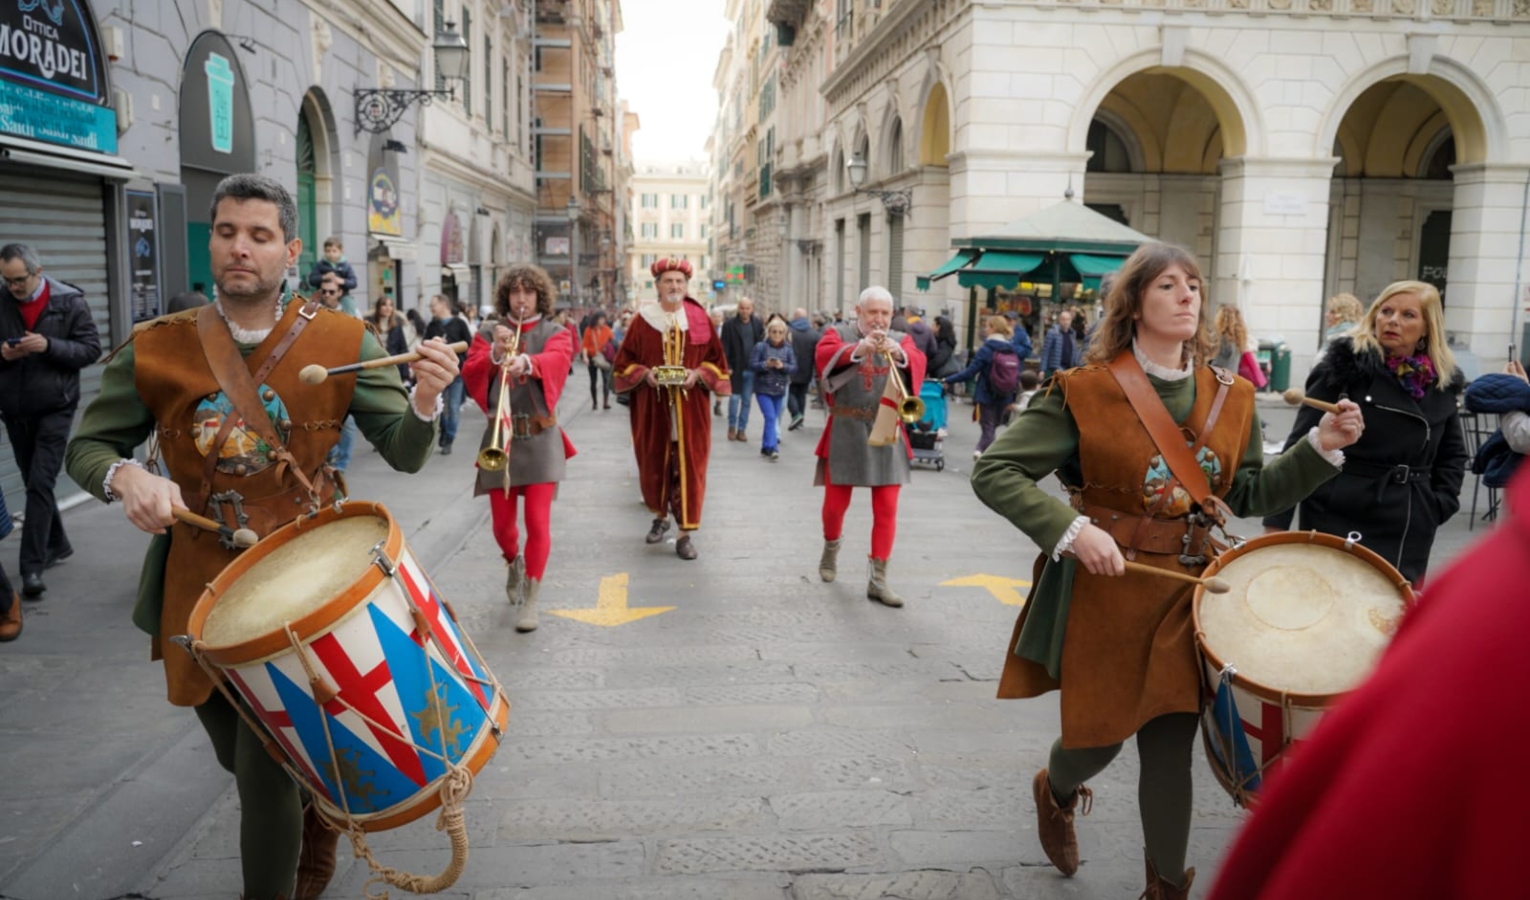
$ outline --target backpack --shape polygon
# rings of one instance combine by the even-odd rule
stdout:
[[[614,337],[607,340],[601,350],[602,357],[609,363],[614,363],[616,357],[618,352],[619,346]]]
[[[1009,395],[1018,391],[1021,362],[1018,353],[1011,347],[995,348],[989,369],[988,380],[990,390],[999,395]]]

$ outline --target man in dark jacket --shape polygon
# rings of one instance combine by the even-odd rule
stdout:
[[[923,312],[916,307],[911,306],[905,308],[904,315],[905,329],[914,341],[916,348],[926,355],[926,359],[936,351],[937,343],[933,329],[923,321]]]
[[[0,297],[0,411],[26,490],[26,506],[20,555],[24,595],[35,600],[46,590],[41,574],[45,568],[73,554],[55,504],[54,490],[80,394],[79,371],[101,357],[100,342],[92,315],[80,288],[42,275],[42,265],[33,247],[15,242],[0,248],[0,269],[7,288]]]
[[[788,408],[791,417],[789,430],[796,430],[804,424],[808,390],[814,376],[812,364],[802,362],[813,360],[815,347],[822,334],[811,323],[804,308],[799,307],[793,311],[793,317],[789,324],[789,335],[795,356],[799,363],[791,376],[789,385]]]
[[[728,404],[729,440],[748,441],[745,433],[753,391],[754,373],[749,367],[754,345],[765,338],[763,324],[754,314],[754,302],[748,297],[739,299],[736,314],[725,321],[720,335],[730,371],[732,391]]]
[[[452,302],[444,296],[439,294],[432,297],[430,303],[431,320],[424,333],[424,340],[439,337],[449,343],[472,342],[473,335],[467,324],[455,315]],[[464,385],[460,373],[441,395],[443,402],[439,448],[442,455],[449,455],[458,429],[460,410],[465,398]],[[459,367],[465,360],[467,355],[459,352]]]

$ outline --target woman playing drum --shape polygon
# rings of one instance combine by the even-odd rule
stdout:
[[[520,604],[516,630],[529,633],[538,627],[537,605],[539,589],[550,552],[550,507],[574,447],[557,423],[555,412],[576,349],[569,329],[551,321],[553,288],[548,274],[538,266],[524,265],[511,268],[496,284],[494,307],[500,318],[485,326],[474,340],[463,368],[464,384],[470,396],[490,417],[481,446],[488,447],[497,430],[508,460],[498,471],[478,470],[475,494],[489,494],[494,535],[509,566],[506,593],[512,605]],[[523,500],[527,536],[524,558],[518,553],[517,500]],[[496,430],[495,419],[501,409],[500,386],[510,386],[505,422]]]
[[[1208,533],[1224,514],[1251,515],[1289,505],[1335,474],[1343,456],[1336,451],[1357,439],[1364,426],[1354,405],[1346,403],[1283,456],[1264,467],[1252,384],[1204,364],[1209,355],[1200,270],[1193,256],[1178,247],[1145,244],[1125,264],[1106,302],[1106,312],[1083,367],[1058,374],[975,465],[972,480],[977,495],[1043,548],[1030,597],[1018,620],[998,692],[1001,698],[1029,697],[1061,689],[1062,733],[1033,782],[1042,847],[1058,870],[1071,876],[1079,865],[1073,818],[1082,795],[1087,813],[1092,795],[1083,783],[1104,769],[1133,734],[1141,757],[1139,796],[1146,848],[1148,898],[1187,898],[1193,871],[1184,871],[1191,812],[1190,756],[1202,696],[1191,618],[1192,587],[1150,574],[1126,574],[1124,557],[1174,572],[1198,573],[1216,549]],[[1055,471],[1069,494],[1071,507],[1043,492],[1037,483]]]

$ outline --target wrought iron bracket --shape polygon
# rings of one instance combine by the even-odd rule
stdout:
[[[354,92],[355,107],[354,111],[356,132],[383,133],[397,123],[414,103],[428,105],[437,98],[454,99],[454,90],[384,89],[359,89]]]
[[[861,189],[857,188],[854,192],[874,196],[881,200],[885,210],[890,214],[896,216],[908,216],[912,203],[912,189],[893,190]]]

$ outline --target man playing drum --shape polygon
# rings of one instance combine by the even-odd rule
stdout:
[[[826,583],[835,580],[844,520],[854,486],[870,487],[873,517],[867,597],[890,607],[903,607],[904,600],[886,582],[886,569],[895,538],[898,497],[901,486],[909,480],[911,451],[904,430],[890,403],[896,388],[891,379],[900,379],[905,393],[918,394],[927,361],[908,335],[889,330],[894,304],[888,289],[873,285],[860,294],[856,322],[827,328],[815,349],[815,363],[830,417],[816,451],[818,462],[814,481],[825,489],[822,517],[825,543],[820,562],[819,574]],[[885,435],[878,437],[878,417]]]
[[[207,584],[236,556],[216,535],[177,522],[172,510],[179,506],[262,536],[343,492],[324,461],[348,413],[391,467],[416,472],[430,456],[442,392],[458,374],[457,357],[439,341],[424,342],[412,370],[418,386],[408,395],[393,365],[328,379],[316,386],[300,383],[298,371],[311,362],[329,368],[385,355],[360,320],[334,313],[283,291],[284,274],[298,259],[297,208],[278,181],[246,173],[225,178],[213,194],[209,248],[218,302],[139,325],[103,371],[100,394],[87,410],[66,455],[70,476],[105,502],[120,500],[128,521],[152,535],[133,621],[153,636],[152,655],[163,659],[171,704],[193,707],[213,743],[220,764],[234,774],[240,797],[243,888],[245,898],[318,897],[334,872],[336,837],[311,810],[305,812],[298,788],[189,654],[164,642],[187,631],[189,615]],[[154,433],[166,477],[153,474],[130,457]]]
[[[494,536],[509,567],[505,593],[512,605],[520,605],[515,629],[526,633],[538,628],[537,598],[550,551],[550,508],[574,448],[556,421],[555,412],[576,349],[570,330],[551,321],[553,290],[549,275],[538,266],[514,266],[497,282],[494,307],[499,316],[481,329],[470,349],[462,374],[468,393],[490,417],[481,446],[487,450],[497,439],[502,465],[495,471],[481,450],[474,495],[489,495]],[[523,502],[526,527],[526,553],[518,554],[517,499]],[[510,386],[509,397],[501,397],[504,386]]]
[[[1105,769],[1127,738],[1135,735],[1141,761],[1139,793],[1145,845],[1148,900],[1187,898],[1194,872],[1184,870],[1192,810],[1190,760],[1203,695],[1191,617],[1192,585],[1126,568],[1126,559],[1170,572],[1197,574],[1216,550],[1209,533],[1229,510],[1242,517],[1288,506],[1337,473],[1342,453],[1364,430],[1357,406],[1347,401],[1278,459],[1265,467],[1251,383],[1210,366],[1200,269],[1189,252],[1150,242],[1125,261],[1084,366],[1057,374],[975,465],[972,480],[976,495],[1044,549],[1035,565],[1032,589],[1008,648],[998,696],[1019,699],[1061,689],[1062,733],[1033,782],[1040,842],[1050,861],[1067,876],[1080,865],[1073,821],[1081,796],[1087,814],[1092,795],[1084,782]],[[1072,507],[1048,495],[1037,483],[1055,471],[1071,497]]]

